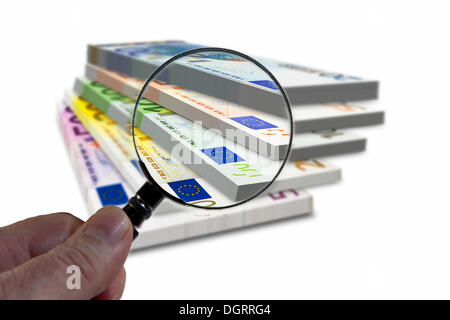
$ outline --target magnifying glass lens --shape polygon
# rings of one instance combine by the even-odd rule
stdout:
[[[288,156],[292,140],[292,117],[286,95],[276,79],[262,64],[245,55],[228,49],[202,48],[184,52],[163,63],[150,75],[137,98],[131,124],[134,145],[142,170],[149,181],[152,191],[141,197],[144,202],[159,192],[169,199],[190,206],[213,209],[219,209],[237,205],[249,200],[266,191],[280,172]]]

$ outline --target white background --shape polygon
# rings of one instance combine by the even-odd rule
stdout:
[[[380,105],[387,110],[386,125],[352,130],[369,137],[368,150],[360,154],[336,157],[331,160],[343,169],[343,182],[334,185],[310,189],[315,201],[315,213],[311,216],[159,247],[131,254],[126,264],[128,280],[124,298],[204,298],[450,298],[450,276],[449,143],[450,89],[449,8],[444,1],[329,1],[110,1],[1,2],[0,24],[1,146],[0,184],[3,207],[0,219],[2,225],[37,214],[68,211],[86,219],[87,213],[56,122],[56,101],[82,72],[86,57],[86,43],[178,39],[236,49],[244,52],[380,80]]]

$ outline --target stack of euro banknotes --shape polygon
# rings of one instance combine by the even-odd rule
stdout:
[[[221,210],[203,210],[181,205],[166,199],[155,210],[152,217],[139,229],[140,235],[133,244],[134,249],[151,246],[311,213],[313,209],[312,195],[304,189],[334,183],[341,179],[341,169],[328,160],[334,155],[365,151],[366,138],[345,129],[349,128],[383,124],[385,111],[375,106],[378,93],[378,81],[365,79],[340,73],[326,71],[291,63],[260,57],[255,57],[275,75],[288,94],[291,105],[295,132],[290,157],[283,170],[268,191],[249,202],[235,207]],[[85,200],[90,215],[105,205],[124,206],[128,200],[146,181],[137,163],[137,156],[129,134],[129,121],[135,100],[142,87],[144,79],[149,76],[148,68],[169,58],[181,50],[201,46],[181,41],[155,41],[151,42],[89,45],[84,75],[76,78],[73,87],[67,90],[58,105],[58,119],[65,143]],[[145,155],[151,157],[153,167],[174,181],[190,180],[199,183],[199,176],[171,155],[164,146],[159,145],[141,129],[136,131],[143,143]],[[206,190],[211,207],[218,204],[219,200],[212,191]],[[191,101],[192,92],[178,87],[184,94],[179,96]],[[152,103],[149,112],[158,112],[159,105]],[[209,187],[206,182],[201,188]]]

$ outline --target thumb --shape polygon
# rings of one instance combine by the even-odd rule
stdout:
[[[14,269],[0,274],[0,298],[25,299],[91,299],[105,290],[121,271],[126,258],[129,252],[132,241],[133,230],[130,220],[120,208],[108,206],[101,209],[85,223],[77,229],[73,235],[63,243],[44,254],[34,258]]]

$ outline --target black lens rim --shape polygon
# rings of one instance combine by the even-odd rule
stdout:
[[[279,175],[287,162],[290,154],[294,134],[292,113],[288,97],[283,88],[273,74],[262,64],[253,58],[245,54],[231,49],[216,47],[203,47],[189,50],[176,55],[169,59],[157,68],[147,79],[136,100],[132,116],[131,127],[131,132],[134,146],[138,159],[140,167],[149,182],[157,188],[164,195],[168,198],[180,204],[196,208],[212,210],[211,209],[219,210],[234,207],[245,203],[255,198],[260,195],[270,187]],[[148,85],[165,67],[174,61],[186,56],[202,52],[211,52],[216,51],[223,52],[240,56],[254,63],[265,72],[266,72],[275,83],[280,91],[289,114],[290,129],[290,137],[285,159],[283,161],[278,171],[270,182],[256,194],[244,200],[229,205],[217,207],[206,207],[188,203],[170,194],[155,181],[147,169],[139,154],[135,138],[135,124],[136,114],[139,104]]]

